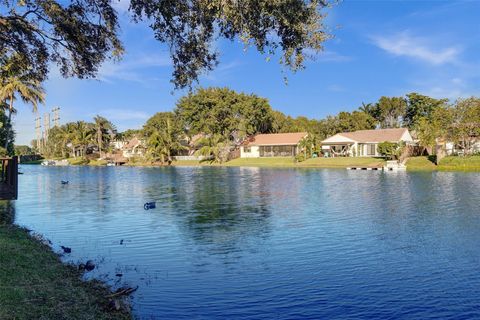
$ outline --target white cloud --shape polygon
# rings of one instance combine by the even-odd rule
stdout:
[[[110,61],[103,63],[98,73],[98,79],[107,82],[113,82],[113,80],[122,80],[143,83],[147,83],[155,79],[148,79],[141,71],[146,69],[153,68],[170,67],[172,64],[170,57],[166,54],[143,54],[145,55],[127,56],[122,60],[118,62]]]
[[[411,36],[408,32],[402,32],[387,36],[376,36],[372,37],[373,43],[380,48],[396,56],[404,56],[424,61],[434,65],[440,65],[448,63],[454,63],[456,62],[461,51],[457,46],[450,46],[442,48],[436,48],[431,44],[429,40],[424,38]]]

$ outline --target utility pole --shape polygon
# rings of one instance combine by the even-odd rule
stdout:
[[[35,119],[35,123],[36,141],[36,147],[38,152],[41,153],[41,140],[42,136],[41,129],[41,117],[38,117],[38,115]]]
[[[44,143],[46,147],[47,139],[48,141],[48,136],[50,128],[50,113],[45,113],[44,116]]]
[[[54,127],[58,127],[59,126],[59,122],[60,118],[59,115],[60,107],[55,107],[52,109],[53,115],[53,123]]]

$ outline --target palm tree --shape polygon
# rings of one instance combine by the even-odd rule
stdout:
[[[171,119],[167,118],[165,121],[165,126],[160,128],[156,128],[151,132],[147,143],[148,151],[151,157],[155,160],[159,160],[162,164],[166,163],[171,164],[172,160],[172,154],[176,151],[180,150],[185,149],[176,137],[174,133],[174,129],[171,122]]]
[[[44,104],[45,100],[45,92],[39,81],[24,78],[16,76],[11,76],[1,80],[0,97],[0,101],[8,102],[8,120],[9,128],[7,131],[7,138],[5,144],[6,149],[8,146],[8,142],[11,136],[11,115],[15,112],[14,103],[17,94],[19,95],[23,102],[31,104],[33,108],[33,112],[37,112],[38,104]]]
[[[216,135],[212,135],[208,137],[200,139],[196,144],[202,147],[195,153],[198,155],[203,156],[215,162],[221,163],[225,160],[225,156],[228,152],[228,144],[223,136],[218,134]]]
[[[94,118],[94,126],[97,146],[99,150],[100,157],[102,157],[102,149],[105,144],[109,141],[115,129],[112,123],[105,118],[98,115]]]
[[[73,147],[80,146],[81,150],[81,156],[85,156],[87,148],[90,143],[94,141],[94,131],[91,124],[87,123],[83,121],[78,121],[74,124],[73,133],[73,137],[72,141]]]

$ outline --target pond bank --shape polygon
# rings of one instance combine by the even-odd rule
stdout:
[[[455,156],[448,156],[442,159],[439,164],[435,164],[435,157],[420,156],[409,158],[406,163],[407,170],[412,171],[474,171],[472,172],[480,171],[480,156],[467,156],[463,157]]]
[[[124,303],[120,311],[110,311],[108,306],[110,301],[108,296],[111,292],[105,284],[96,280],[85,281],[81,280],[82,272],[75,266],[62,263],[58,255],[53,252],[50,247],[34,237],[25,229],[12,225],[0,225],[0,319],[118,319],[131,319],[132,316]]]

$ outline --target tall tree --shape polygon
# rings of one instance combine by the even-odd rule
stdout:
[[[72,143],[75,151],[75,147],[80,147],[81,152],[81,156],[85,156],[87,151],[88,145],[95,141],[94,136],[95,132],[92,124],[84,121],[77,121],[73,126],[72,131],[73,129],[72,136]]]
[[[406,99],[402,97],[388,97],[382,96],[376,104],[380,125],[383,128],[394,128],[401,127],[402,123],[402,118],[405,113],[406,107]]]
[[[26,77],[10,76],[6,78],[0,78],[1,83],[0,92],[0,101],[5,101],[8,105],[8,125],[9,123],[8,135],[12,134],[11,123],[11,117],[15,110],[14,105],[17,95],[26,103],[31,104],[33,108],[33,112],[37,112],[38,104],[44,103],[45,98],[45,94],[40,82]],[[7,149],[8,138],[4,145]]]
[[[257,133],[269,132],[272,127],[273,115],[272,110],[267,100],[254,95],[241,94],[227,88],[208,88],[206,89],[200,89],[183,97],[178,101],[175,112],[182,124],[184,131],[190,136],[201,133],[202,134],[220,135],[231,141],[236,142],[240,141],[243,137]]]
[[[425,118],[430,119],[435,109],[440,107],[444,107],[448,104],[448,99],[436,99],[423,95],[416,93],[410,93],[406,95],[406,107],[405,114],[403,118],[403,125],[411,129],[415,126],[416,122],[421,118]]]
[[[262,53],[274,55],[277,51],[281,52],[280,64],[294,71],[303,68],[309,52],[318,52],[322,50],[322,45],[329,37],[323,24],[325,16],[324,9],[329,5],[326,0],[298,0],[282,1],[260,0],[233,1],[215,0],[179,0],[175,1],[153,0],[130,0],[130,11],[134,22],[148,21],[157,40],[168,45],[174,68],[172,80],[176,87],[185,87],[197,80],[201,72],[211,70],[217,65],[219,54],[213,48],[214,41],[221,37],[231,40],[240,39],[247,46],[252,46]],[[64,76],[93,77],[97,74],[98,67],[105,59],[119,57],[124,50],[118,36],[119,27],[116,13],[110,0],[72,0],[68,1],[52,0],[3,0],[0,15],[0,42],[3,50],[0,55],[19,54],[27,69],[36,80],[42,81],[46,79],[49,65],[53,62],[60,65],[60,71]]]
[[[102,151],[107,148],[110,141],[113,137],[115,131],[115,127],[110,121],[105,118],[101,116],[97,115],[94,119],[94,127],[96,139],[97,146],[99,151],[100,157],[102,157]]]
[[[147,138],[147,153],[153,161],[159,161],[163,164],[166,163],[171,164],[173,155],[184,148],[181,144],[179,139],[182,133],[180,130],[174,114],[171,112],[158,112],[148,120],[144,126],[144,133]]]

